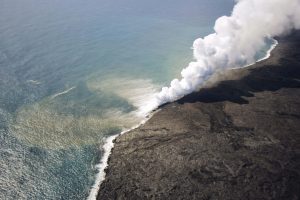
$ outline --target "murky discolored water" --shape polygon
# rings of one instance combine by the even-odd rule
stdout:
[[[85,199],[95,180],[96,171],[95,166],[101,158],[101,147],[106,136],[118,133],[139,123],[144,118],[136,112],[162,86],[168,84],[171,79],[178,77],[181,70],[192,58],[191,46],[194,39],[212,32],[214,22],[217,17],[229,13],[233,5],[233,0],[191,0],[183,1],[177,0],[151,1],[129,0],[86,0],[53,0],[49,1],[27,0],[0,0],[0,158],[0,199]]]

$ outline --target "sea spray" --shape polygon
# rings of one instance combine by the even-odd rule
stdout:
[[[156,95],[156,101],[153,101],[151,107],[156,107],[165,103],[174,101],[198,89],[205,84],[208,79],[217,71],[242,67],[255,62],[255,55],[265,45],[265,38],[270,38],[284,34],[294,29],[300,29],[300,0],[289,0],[285,1],[279,0],[238,0],[234,8],[231,16],[223,16],[217,19],[214,27],[215,33],[209,35],[203,38],[196,39],[193,45],[193,49],[195,61],[191,62],[187,67],[182,70],[181,75],[181,80],[175,79],[171,82],[170,86],[162,88],[161,92]]]
[[[278,41],[274,39],[273,38],[273,43],[269,49],[266,53],[266,55],[262,58],[256,61],[255,63],[249,65],[252,65],[258,62],[260,62],[267,59],[271,56],[271,52],[275,49],[278,44]]]
[[[146,123],[151,117],[154,113],[154,112],[150,114],[141,122],[141,123],[136,126],[135,126],[130,129],[123,131],[119,134],[107,137],[105,140],[105,143],[103,147],[102,148],[104,152],[99,164],[96,165],[96,168],[98,172],[96,175],[96,179],[94,184],[90,190],[89,196],[88,196],[87,200],[96,200],[98,192],[100,188],[101,184],[105,179],[106,174],[105,169],[108,165],[108,160],[112,150],[114,146],[114,141],[117,137],[135,129]]]
[[[95,184],[93,185],[91,189],[88,197],[87,200],[95,200],[97,196],[98,191],[100,187],[101,182],[105,179],[105,176],[106,174],[104,170],[108,165],[108,159],[112,149],[114,145],[113,140],[119,135],[114,135],[105,139],[105,143],[103,147],[102,148],[104,152],[104,153],[99,164],[96,165],[96,169],[98,170],[98,174],[96,176]]]

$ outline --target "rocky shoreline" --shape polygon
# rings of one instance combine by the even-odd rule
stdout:
[[[279,44],[273,52],[270,58],[247,68],[232,70],[221,75],[218,83],[187,96],[176,102],[165,105],[148,121],[143,125],[117,138],[109,160],[109,166],[106,170],[106,178],[100,188],[97,199],[173,199],[193,199],[202,200],[225,199],[280,199],[295,200],[300,198],[300,85],[300,33],[296,32],[285,38],[279,39]]]

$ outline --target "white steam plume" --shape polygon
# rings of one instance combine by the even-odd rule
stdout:
[[[195,61],[191,62],[187,67],[183,69],[181,73],[182,77],[181,80],[175,79],[172,81],[170,87],[164,87],[157,95],[156,102],[152,103],[153,108],[165,103],[174,101],[192,92],[198,90],[217,70],[227,69],[245,66],[251,63],[255,62],[255,55],[265,44],[265,39],[268,38],[281,35],[291,30],[300,28],[300,0],[237,0],[237,2],[230,17],[224,16],[217,19],[214,27],[215,33],[209,35],[203,38],[195,39],[193,46],[193,50]]]

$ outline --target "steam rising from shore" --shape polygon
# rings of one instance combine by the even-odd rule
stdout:
[[[181,80],[175,79],[171,82],[170,86],[162,88],[161,92],[157,94],[156,98],[150,107],[154,108],[165,103],[174,101],[190,93],[199,89],[216,71],[245,66],[255,62],[255,54],[265,45],[265,39],[279,36],[292,30],[300,28],[300,0],[238,0],[230,17],[224,16],[217,19],[214,27],[215,33],[209,35],[203,38],[195,39],[193,46],[193,52],[195,60],[182,70],[181,75]]]
[[[255,63],[255,54],[265,46],[266,38],[271,38],[275,36],[279,36],[292,30],[300,28],[300,0],[236,0],[237,3],[234,8],[231,16],[224,16],[217,19],[214,27],[215,33],[209,35],[203,38],[195,39],[193,46],[193,52],[195,60],[182,70],[181,74],[182,76],[181,80],[175,79],[171,82],[170,87],[166,87],[162,88],[161,92],[157,93],[155,98],[148,97],[145,104],[141,104],[138,100],[139,114],[146,115],[152,110],[165,103],[174,101],[192,92],[197,90],[216,72],[220,70],[237,68],[245,66]],[[105,179],[105,174],[104,170],[107,165],[107,161],[111,150],[113,146],[113,139],[118,136],[113,136],[108,138],[104,147],[105,152],[100,164],[97,167],[99,171],[96,182],[91,191],[88,200],[95,199],[101,183]],[[127,94],[123,94],[121,96],[127,96]]]

